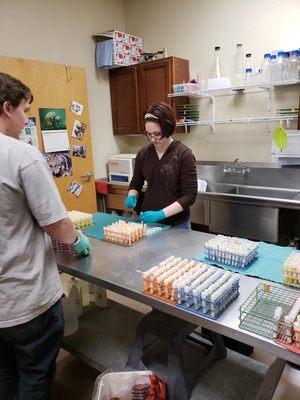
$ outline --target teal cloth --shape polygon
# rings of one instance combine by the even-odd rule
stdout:
[[[275,282],[279,283],[283,283],[283,264],[286,259],[291,253],[296,251],[295,249],[287,247],[283,247],[262,242],[259,242],[258,256],[256,260],[250,264],[250,266],[244,270],[236,267],[232,267],[222,263],[215,261],[208,260],[205,256],[204,252],[197,254],[194,258],[199,261],[216,265],[230,271],[237,272],[241,274],[256,277]]]
[[[93,216],[94,226],[86,228],[84,230],[88,236],[101,240],[104,240],[103,227],[110,225],[114,222],[118,221],[119,220],[123,220],[127,222],[139,222],[139,220],[138,219],[122,217],[117,215],[113,215],[104,213],[94,213]],[[170,228],[170,226],[156,223],[147,223],[147,226],[152,227],[161,227],[163,231]]]

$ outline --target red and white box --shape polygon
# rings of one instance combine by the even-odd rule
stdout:
[[[135,56],[130,56],[130,65],[136,64],[138,61],[137,57]]]
[[[112,60],[112,66],[105,66],[105,68],[114,68],[120,66],[128,65],[132,65],[138,63],[138,60],[141,55],[142,51],[142,40],[140,37],[119,31],[115,30],[112,30],[96,34],[92,36],[96,42],[99,42],[111,39],[113,39]]]
[[[123,44],[123,53],[126,54],[130,54],[131,52],[131,46],[128,44]]]
[[[119,42],[117,40],[114,44],[114,46],[116,53],[123,53],[123,49],[124,45],[123,42]]]
[[[125,34],[123,33],[118,31],[114,31],[114,40],[118,42],[122,42],[122,44],[124,40],[124,36]],[[106,33],[105,31],[104,33]]]

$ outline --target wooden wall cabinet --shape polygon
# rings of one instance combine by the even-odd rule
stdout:
[[[166,58],[142,63],[133,66],[110,70],[110,81],[113,129],[115,135],[120,135],[143,134],[144,128],[143,117],[143,113],[146,108],[153,103],[160,101],[168,102],[174,109],[177,104],[189,103],[188,99],[184,97],[174,98],[168,98],[167,94],[172,92],[172,85],[176,83],[187,82],[189,79],[189,61],[184,59],[173,57]],[[175,132],[181,132],[177,128]]]

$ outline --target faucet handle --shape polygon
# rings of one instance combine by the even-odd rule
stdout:
[[[228,164],[224,164],[223,169],[223,173],[227,173],[231,172],[231,168]]]
[[[250,168],[245,165],[244,166],[243,164],[242,169],[243,174],[248,174],[250,172]]]

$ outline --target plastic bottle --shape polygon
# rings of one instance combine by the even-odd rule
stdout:
[[[290,65],[289,67],[290,61],[290,52],[286,52],[284,53],[285,65],[285,73],[283,79],[284,80],[288,80],[289,78],[289,71]]]
[[[258,84],[262,83],[262,69],[260,68],[253,71],[252,76],[252,84],[255,85],[260,85]]]
[[[264,56],[264,61],[263,61],[261,69],[262,69],[262,78],[261,76],[262,83],[266,83],[270,82],[270,57],[271,57],[270,53],[265,53]]]
[[[277,56],[273,54],[272,54],[270,58],[270,82],[273,83],[275,82],[276,66],[276,60]]]
[[[215,47],[214,58],[213,63],[210,75],[210,78],[219,78],[223,75],[221,75],[220,56],[220,47],[218,46]]]
[[[246,56],[245,64],[244,81],[246,85],[248,85],[252,83],[252,72],[251,57],[251,53],[247,53]]]
[[[251,53],[247,53],[246,55],[245,64],[245,69],[250,68],[252,68],[251,59]]]
[[[243,45],[239,43],[239,44],[236,45],[236,51],[234,61],[234,77],[233,81],[235,86],[238,86],[243,85],[244,75],[244,54]]]
[[[275,66],[275,73],[274,75],[275,81],[280,82],[278,81],[283,81],[285,76],[286,66],[285,62],[284,53],[283,51],[279,51],[278,54],[277,60]]]
[[[289,79],[292,80],[299,79],[299,62],[298,51],[296,50],[292,50],[290,59],[288,75]]]
[[[245,85],[249,85],[253,84],[252,78],[253,78],[252,68],[246,68],[245,77]]]

